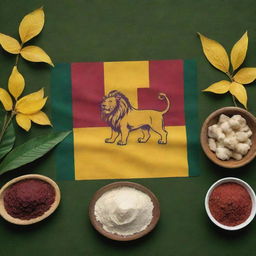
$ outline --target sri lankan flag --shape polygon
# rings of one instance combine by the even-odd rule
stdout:
[[[58,64],[53,71],[52,77],[53,121],[56,130],[73,130],[72,134],[57,148],[56,153],[58,178],[64,180],[125,179],[136,178],[185,177],[198,175],[198,139],[196,99],[196,73],[194,61],[172,60],[162,60],[160,61],[131,61],[109,62],[94,62],[63,64]]]

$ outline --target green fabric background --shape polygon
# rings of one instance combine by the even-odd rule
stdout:
[[[197,31],[221,42],[229,52],[232,46],[247,29],[249,33],[249,45],[248,54],[244,66],[256,66],[256,0],[218,0],[212,1],[168,0],[49,0],[0,0],[0,32],[17,37],[18,23],[25,14],[43,5],[46,12],[46,21],[45,28],[40,36],[30,42],[42,47],[53,59],[55,63],[86,61],[97,61],[167,59],[194,59],[197,63],[198,88],[202,89],[214,82],[223,79],[224,75],[210,66],[202,53],[200,42],[196,34]],[[255,161],[247,166],[237,170],[225,170],[214,165],[200,152],[200,164],[203,170],[200,177],[184,179],[180,178],[134,180],[150,188],[159,197],[162,213],[160,221],[156,229],[146,237],[130,243],[120,243],[108,240],[98,234],[90,225],[88,218],[88,203],[94,192],[109,181],[94,181],[58,182],[62,192],[62,202],[57,211],[45,221],[28,227],[13,226],[0,218],[0,256],[33,255],[41,256],[52,255],[96,256],[107,255],[148,255],[152,256],[163,255],[171,256],[182,255],[254,255],[255,248],[256,226],[255,220],[245,229],[238,232],[226,232],[217,228],[208,220],[204,208],[204,197],[209,186],[218,179],[227,176],[235,176],[243,179],[256,188]],[[33,64],[20,60],[19,67],[26,80],[26,92],[31,92],[41,87],[46,87],[46,94],[50,95],[50,101],[54,100],[50,94],[50,67],[44,64]],[[55,178],[53,151],[41,159],[16,171],[1,176],[0,185],[18,175],[28,173],[39,173]],[[232,104],[231,96],[217,96],[198,92],[200,123],[215,109]],[[6,85],[15,57],[0,51],[0,86]],[[17,128],[17,133],[23,136],[17,140],[17,144],[37,134],[48,132],[50,128],[34,126],[31,133],[26,133]],[[249,109],[256,114],[256,89],[255,84],[248,86],[249,100]],[[51,111],[49,102],[46,109],[47,113]]]

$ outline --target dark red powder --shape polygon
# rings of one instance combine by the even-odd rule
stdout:
[[[241,185],[233,182],[224,183],[216,187],[211,194],[209,200],[209,205],[210,211],[214,218],[220,223],[227,226],[235,226],[240,224],[244,222],[250,215],[252,207],[252,203],[251,198],[247,190]]]
[[[27,179],[18,182],[9,187],[6,191],[4,195],[4,206],[7,211],[12,217],[27,220],[38,217],[44,214],[50,207],[53,203],[55,199],[55,191],[53,187],[48,183],[38,179]]]

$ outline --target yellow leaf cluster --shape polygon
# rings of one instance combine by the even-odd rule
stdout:
[[[38,124],[43,125],[51,125],[51,123],[49,119],[45,113],[40,110],[44,107],[44,106],[47,100],[47,97],[44,98],[44,90],[42,89],[34,93],[32,93],[18,100],[15,106],[14,110],[17,114],[16,117],[16,121],[18,125],[22,128],[27,131],[31,128],[31,121]]]
[[[242,104],[247,108],[247,93],[244,84],[248,84],[252,82],[256,79],[256,68],[243,68],[238,71],[234,75],[233,73],[241,66],[245,59],[248,47],[248,34],[246,31],[243,36],[236,42],[231,51],[230,59],[224,47],[218,42],[208,38],[198,32],[202,45],[203,51],[208,61],[216,68],[223,72],[229,77],[230,81],[223,80],[215,83],[202,91],[206,92],[212,92],[218,94],[223,94],[229,92]],[[230,60],[233,70],[230,74]]]
[[[22,20],[19,27],[19,32],[21,43],[19,43],[16,39],[4,34],[0,33],[0,44],[4,50],[12,54],[19,54],[25,59],[32,62],[44,62],[54,66],[50,58],[44,50],[39,47],[35,46],[29,46],[23,47],[23,44],[27,42],[39,34],[42,30],[44,25],[45,17],[43,8],[40,8],[26,15]]]
[[[19,98],[23,93],[25,85],[25,79],[19,71],[17,65],[18,57],[17,57],[15,66],[13,68],[8,81],[8,91],[0,87],[0,101],[6,111],[11,111],[10,119],[16,115],[16,121],[19,126],[28,132],[31,127],[31,122],[42,125],[52,125],[47,115],[42,110],[47,101],[47,97],[44,97],[44,88],[38,91],[27,95],[21,98]],[[19,27],[19,33],[21,41],[20,43],[15,39],[7,35],[0,33],[0,44],[4,50],[10,53],[20,55],[26,60],[34,62],[44,62],[54,66],[50,58],[44,50],[37,46],[25,46],[23,45],[36,36],[42,31],[44,24],[44,13],[43,8],[40,8],[26,15],[22,20]]]
[[[47,100],[47,97],[44,97],[44,89],[40,89],[39,91],[29,94],[23,97],[18,100],[13,94],[17,92],[17,90],[11,91],[10,92],[14,97],[17,103],[13,103],[11,96],[5,89],[0,88],[0,99],[6,111],[12,111],[13,114],[16,115],[16,121],[19,126],[29,132],[31,125],[31,121],[40,125],[52,125],[47,115],[43,112],[41,110],[44,106]],[[9,87],[13,89],[13,81],[16,83],[18,79],[11,78],[19,74],[21,76],[17,69],[18,68],[14,68],[9,80]]]

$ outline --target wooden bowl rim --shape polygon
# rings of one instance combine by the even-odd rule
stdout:
[[[207,131],[208,127],[208,123],[214,118],[221,115],[222,114],[226,114],[226,112],[233,111],[237,112],[237,114],[239,114],[243,117],[247,119],[251,119],[252,123],[254,123],[256,128],[256,120],[255,116],[246,110],[238,107],[225,107],[218,109],[210,114],[205,120],[203,123],[201,130],[200,136],[200,140],[201,146],[204,152],[209,159],[216,164],[222,167],[232,169],[241,167],[249,163],[255,158],[256,154],[256,149],[251,155],[251,156],[246,159],[246,154],[241,160],[233,161],[232,162],[232,167],[230,164],[230,160],[226,161],[218,159],[216,156],[212,157],[213,156],[210,152],[210,151],[208,144],[209,143],[205,143],[206,139],[208,139],[208,133]],[[204,133],[206,131],[207,138],[205,138]],[[251,149],[249,150],[252,150],[252,146]],[[215,155],[212,151],[211,152]]]
[[[6,220],[11,223],[19,225],[28,225],[36,223],[46,218],[54,212],[58,206],[60,202],[61,196],[60,190],[58,186],[53,180],[46,176],[37,174],[30,174],[26,175],[23,175],[13,179],[8,182],[1,188],[0,193],[0,215]],[[55,190],[55,200],[53,204],[51,206],[48,211],[47,211],[42,215],[38,217],[27,220],[23,220],[18,218],[15,218],[8,214],[4,206],[3,197],[4,197],[4,193],[6,190],[8,188],[15,183],[16,183],[22,180],[26,180],[27,179],[38,179],[46,182],[50,184]]]
[[[151,190],[140,184],[133,182],[124,181],[120,181],[118,182],[114,182],[104,186],[97,190],[93,196],[89,204],[89,217],[92,225],[99,233],[108,238],[113,240],[120,241],[131,241],[142,237],[146,235],[152,231],[154,229],[158,222],[160,217],[160,206],[159,202],[157,198]],[[103,229],[102,225],[98,220],[97,222],[96,217],[94,213],[95,204],[98,199],[106,192],[116,188],[118,188],[119,187],[131,187],[136,189],[146,194],[150,197],[154,207],[153,210],[153,217],[150,224],[148,225],[146,229],[138,233],[131,235],[126,236],[122,236],[117,234],[113,234]]]

